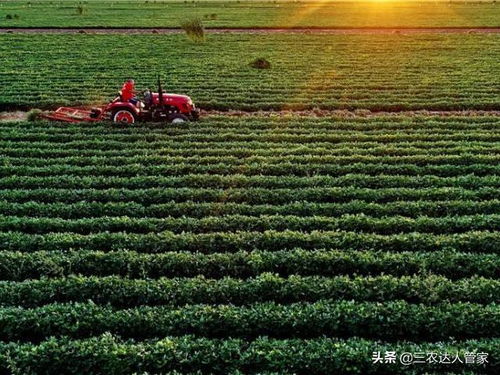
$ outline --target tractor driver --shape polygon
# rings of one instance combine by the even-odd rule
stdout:
[[[135,105],[137,105],[138,101],[139,101],[135,96],[135,81],[132,79],[128,79],[123,85],[121,91],[120,90],[121,99],[125,102],[129,102]]]

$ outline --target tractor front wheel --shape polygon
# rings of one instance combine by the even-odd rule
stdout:
[[[169,116],[169,121],[173,124],[183,124],[189,121],[188,117],[182,114],[178,113],[177,113]]]
[[[112,119],[114,123],[128,124],[132,124],[135,123],[136,119],[135,114],[129,110],[127,109],[116,109],[112,114]]]

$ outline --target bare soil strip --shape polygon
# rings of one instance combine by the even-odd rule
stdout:
[[[0,112],[0,123],[7,122],[27,121],[27,112],[19,111],[15,111],[13,112]]]
[[[314,33],[337,34],[396,34],[433,33],[500,33],[500,26],[498,27],[425,27],[421,28],[403,27],[397,28],[345,27],[331,27],[327,28],[313,27],[301,27],[279,28],[266,27],[260,28],[205,28],[206,32],[211,33]],[[145,34],[149,33],[162,34],[182,33],[183,29],[177,28],[104,28],[97,27],[65,28],[52,27],[38,28],[10,28],[0,27],[0,33],[32,33],[36,34],[43,33],[63,34],[65,33],[98,34]]]
[[[475,110],[451,111],[434,111],[426,110],[404,111],[396,111],[392,112],[384,111],[372,111],[364,109],[350,110],[333,110],[311,109],[313,110],[294,111],[290,110],[272,111],[240,111],[236,110],[222,111],[211,110],[207,111],[201,110],[201,117],[225,116],[240,117],[338,117],[345,118],[356,117],[360,118],[373,117],[389,117],[387,116],[402,117],[428,116],[451,117],[492,117],[490,116],[500,117],[500,111],[494,110],[489,111]]]

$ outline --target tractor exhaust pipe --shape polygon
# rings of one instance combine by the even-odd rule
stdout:
[[[157,77],[158,89],[159,103],[162,107],[163,105],[163,92],[161,84],[160,76],[158,74]]]

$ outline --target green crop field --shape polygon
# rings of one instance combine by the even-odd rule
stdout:
[[[372,365],[372,351],[436,351],[464,355],[466,351],[489,352],[489,364],[420,364],[417,371],[497,373],[499,364],[500,226],[500,120],[496,117],[375,116],[368,118],[254,117],[242,118],[218,116],[182,127],[139,124],[128,128],[104,124],[65,124],[34,122],[0,124],[0,232],[0,373],[111,373],[115,374],[180,372],[329,374],[334,373],[386,373],[387,365]],[[391,373],[407,374],[408,368],[398,364],[390,366]]]
[[[0,27],[179,27],[181,22],[189,18],[200,18],[207,27],[496,27],[500,26],[500,5],[492,1],[467,2],[461,1],[406,1],[401,2],[385,1],[253,1],[249,0],[235,1],[158,1],[154,0],[124,1],[114,1],[36,0],[16,0],[0,2]]]
[[[194,44],[182,35],[40,35],[0,34],[0,78],[2,89],[0,93],[0,109],[31,107],[52,107],[58,104],[101,104],[113,97],[127,77],[135,77],[139,89],[155,88],[157,72],[164,77],[167,91],[189,94],[202,109],[266,110],[323,108],[333,109],[407,110],[424,109],[439,110],[462,109],[499,110],[500,103],[500,34],[327,35],[323,34],[231,34],[210,34],[206,43]],[[271,69],[261,70],[250,67],[249,63],[260,56],[270,60]]]
[[[9,0],[0,2],[0,375],[264,374],[330,375],[451,374],[500,374],[500,33],[500,8],[496,1],[307,1]],[[138,93],[148,88],[156,92],[158,75],[166,92],[189,95],[201,112],[201,120],[182,124],[139,122],[131,125],[103,120],[87,123],[46,122],[38,109],[49,111],[61,106],[101,107],[114,98],[125,80],[134,77]]]

